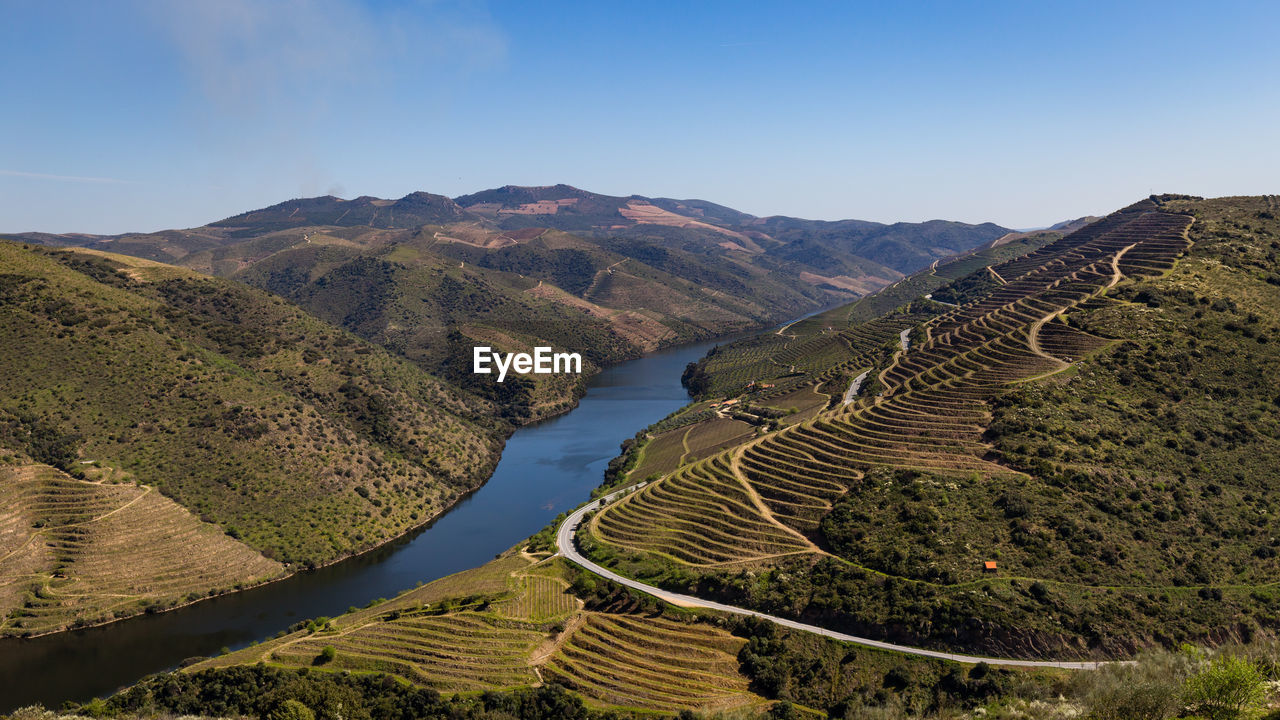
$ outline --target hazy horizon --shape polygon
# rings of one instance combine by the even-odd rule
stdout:
[[[377,2],[304,0],[264,5],[238,0],[206,5],[132,0],[116,4],[7,2],[1,37],[12,55],[0,86],[11,110],[0,117],[0,230],[112,234],[194,226],[294,198],[320,195],[397,197],[420,190],[453,197],[497,186],[567,184],[601,194],[703,199],[756,215],[891,222],[942,219],[1028,228],[1115,210],[1155,191],[1213,196],[1280,192],[1280,96],[1273,82],[1280,54],[1269,35],[1280,19],[1280,6],[1261,2],[1204,4],[1130,3],[1122,7],[930,4],[906,7],[835,3],[780,7],[718,3],[617,6],[582,3]]]

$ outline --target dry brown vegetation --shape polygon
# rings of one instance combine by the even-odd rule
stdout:
[[[133,615],[280,577],[285,568],[232,538],[149,487],[130,484],[101,484],[74,479],[54,468],[40,464],[0,465],[0,594],[0,632],[7,634],[39,634]]]

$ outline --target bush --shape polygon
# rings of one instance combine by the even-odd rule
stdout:
[[[1211,720],[1234,720],[1240,717],[1248,710],[1260,707],[1265,698],[1264,681],[1262,674],[1254,663],[1240,656],[1223,654],[1215,658],[1202,669],[1186,681],[1183,694],[1184,701],[1191,710],[1204,715]]]
[[[336,657],[336,649],[332,646],[325,646],[316,658],[315,663],[317,665],[322,665],[333,661]]]
[[[302,703],[293,699],[286,699],[279,707],[270,714],[269,720],[315,720],[315,714],[312,710]]]
[[[1083,676],[1085,683],[1082,700],[1090,718],[1097,720],[1164,720],[1175,716],[1182,708],[1180,700],[1182,688],[1189,671],[1188,656],[1162,652],[1141,656],[1133,665],[1105,665],[1091,675]]]

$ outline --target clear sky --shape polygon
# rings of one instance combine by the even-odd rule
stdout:
[[[1029,227],[1112,210],[1155,191],[1208,195],[1280,193],[1280,2],[705,2],[359,2],[355,0],[0,1],[0,231],[119,232],[193,226],[294,197],[319,195],[399,197],[417,189],[455,196],[505,184],[570,184],[601,193],[707,199],[755,214],[890,221],[941,218]]]

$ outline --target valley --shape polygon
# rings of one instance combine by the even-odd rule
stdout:
[[[1274,242],[1268,200],[1158,196],[1069,231],[1031,233],[936,262],[866,298],[710,349],[682,375],[695,400],[636,434],[606,469],[602,458],[589,466],[614,494],[553,523],[487,564],[349,612],[295,625],[292,633],[193,665],[186,672],[211,679],[248,665],[384,674],[443,692],[503,691],[552,683],[568,688],[593,708],[755,713],[777,698],[822,703],[871,697],[878,677],[856,674],[887,660],[935,683],[955,664],[1006,665],[988,691],[959,674],[949,703],[1005,692],[1040,694],[1063,683],[1060,673],[1173,643],[1243,643],[1269,634],[1268,547],[1245,556],[1221,539],[1256,535],[1269,515],[1245,468],[1269,456],[1271,400],[1252,405],[1248,425],[1220,425],[1245,387],[1265,398]],[[811,643],[829,643],[855,662],[832,695],[762,682],[753,648],[827,655]],[[1159,558],[1146,554],[1156,529],[1142,513],[1171,524]],[[1178,469],[1182,455],[1203,463],[1213,487]],[[1052,439],[1094,433],[1067,452]],[[768,627],[741,615],[776,617],[783,629]],[[1107,403],[1091,402],[1097,384],[1108,383]],[[1195,433],[1214,423],[1233,434]],[[1187,388],[1202,391],[1204,399],[1187,404]],[[1175,323],[1183,343],[1165,341]],[[1188,367],[1184,353],[1206,362]]]
[[[758,218],[707,202],[610,197],[559,184],[545,187],[508,186],[455,199],[417,191],[397,200],[325,197],[297,199],[186,230],[106,236],[19,233],[8,237],[26,242],[74,246],[129,255],[237,280],[282,296],[322,319],[407,358],[429,372],[494,402],[508,421],[524,424],[570,409],[583,389],[582,378],[532,377],[500,385],[475,379],[463,350],[479,343],[510,353],[547,345],[584,355],[588,376],[605,366],[660,348],[766,326],[867,294],[939,259],[1003,237],[1007,228],[939,221],[887,225],[858,221],[827,223],[789,218]],[[776,239],[763,226],[786,228]]]

